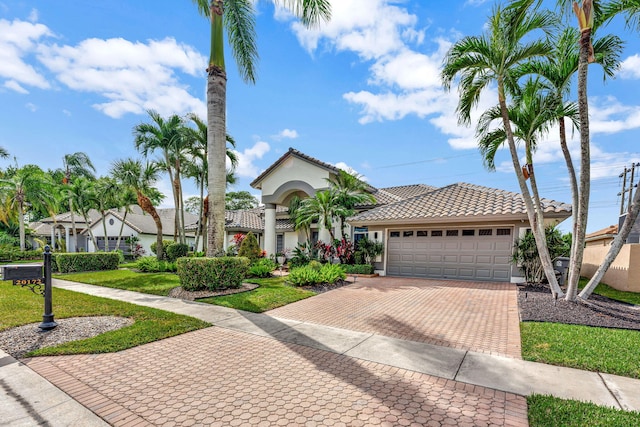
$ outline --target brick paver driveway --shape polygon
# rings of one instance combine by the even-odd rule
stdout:
[[[272,316],[315,323],[353,330],[373,333],[396,338],[519,358],[521,354],[516,288],[514,284],[419,279],[409,278],[380,277],[370,279],[358,278],[354,284],[267,312]]]
[[[215,327],[211,327],[113,354],[48,357],[25,360],[26,364],[110,423],[117,426],[178,425],[184,426],[201,425],[231,426],[240,425],[273,426],[277,425],[392,426],[527,426],[526,401],[523,397],[365,361],[326,351],[278,341],[274,339]]]

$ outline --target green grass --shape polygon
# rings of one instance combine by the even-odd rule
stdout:
[[[247,282],[260,284],[260,287],[252,291],[224,296],[199,299],[198,301],[247,311],[259,313],[285,305],[315,295],[314,292],[285,285],[283,277],[274,277],[265,279],[248,279]]]
[[[209,326],[211,325],[197,319],[160,310],[56,288],[52,289],[53,310],[56,319],[87,316],[118,316],[130,318],[135,321],[132,325],[88,339],[66,343],[55,347],[44,348],[30,353],[27,356],[115,352]],[[43,297],[32,293],[29,289],[16,286],[7,281],[1,281],[0,286],[0,331],[16,326],[42,321],[43,305]]]
[[[176,274],[170,273],[141,273],[128,270],[110,270],[108,271],[86,272],[54,275],[55,278],[95,285],[127,290],[150,294],[166,296],[172,288],[180,286],[179,278]]]
[[[528,408],[528,416],[530,427],[581,427],[585,426],[594,427],[627,427],[640,425],[640,412],[629,412],[572,400],[565,400],[549,396],[533,395],[527,398]]]
[[[595,293],[606,297],[615,300],[637,305],[640,305],[640,293],[620,291],[609,286],[603,283],[599,283],[594,292]],[[589,279],[581,278],[579,282],[579,288],[581,289],[587,284]]]
[[[640,378],[640,364],[638,356],[640,352],[640,331],[602,328],[554,323],[524,322],[520,324],[521,330],[522,357],[527,360],[619,375],[635,378]]]

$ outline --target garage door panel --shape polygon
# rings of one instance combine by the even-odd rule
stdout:
[[[504,236],[495,234],[495,229],[493,236],[480,236],[477,229],[473,235],[463,236],[461,227],[457,236],[430,236],[417,236],[416,230],[401,230],[398,234],[402,237],[396,237],[388,239],[388,261],[387,270],[389,275],[474,280],[485,280],[506,281],[510,280],[511,266],[512,234]]]

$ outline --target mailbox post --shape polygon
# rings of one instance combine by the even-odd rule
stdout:
[[[54,329],[58,325],[54,320],[54,316],[52,306],[52,285],[51,256],[50,247],[45,245],[44,260],[44,279],[45,283],[44,288],[44,308],[43,321],[38,327],[44,331]]]

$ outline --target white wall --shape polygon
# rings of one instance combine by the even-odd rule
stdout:
[[[325,188],[329,185],[326,180],[330,176],[328,171],[299,158],[292,156],[288,158],[266,177],[262,183],[262,196],[273,195],[276,190],[282,185],[294,179],[306,182],[315,189]]]

